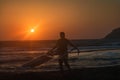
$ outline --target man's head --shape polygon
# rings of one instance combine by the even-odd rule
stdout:
[[[61,38],[65,38],[65,33],[64,32],[60,32],[60,36]]]

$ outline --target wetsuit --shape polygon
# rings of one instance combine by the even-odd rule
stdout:
[[[73,46],[70,42],[70,41],[65,38],[60,39],[58,40],[56,45],[57,49],[57,52],[59,56],[59,58],[58,62],[59,60],[60,70],[63,70],[63,63],[64,63],[66,67],[70,70],[70,67],[68,63],[68,52],[67,51],[68,45],[72,45]]]

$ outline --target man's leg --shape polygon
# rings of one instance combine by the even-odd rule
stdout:
[[[68,59],[68,54],[65,55],[63,60],[65,65],[68,69],[70,71],[71,71],[70,64],[69,66]]]
[[[61,72],[65,71],[63,69],[63,60],[61,59],[59,59],[59,67]]]
[[[67,70],[71,71],[71,69],[67,59],[64,60],[65,66],[69,69]]]

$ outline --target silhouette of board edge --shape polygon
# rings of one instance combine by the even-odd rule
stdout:
[[[53,56],[58,54],[57,53],[56,51],[48,51],[47,53],[36,58],[35,58],[28,62],[22,65],[22,67],[29,67],[34,68],[34,67],[42,65],[42,64],[47,62],[52,59],[53,59]],[[71,50],[69,53],[73,50],[74,50],[74,48],[72,49]]]
[[[39,66],[42,64],[47,62],[52,59],[52,56],[50,56],[46,54],[44,55],[42,55],[34,59],[33,59],[30,61],[22,65],[22,67],[32,67],[30,68],[34,67]]]

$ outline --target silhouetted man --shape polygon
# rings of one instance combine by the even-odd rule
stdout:
[[[64,71],[63,67],[63,63],[64,63],[66,67],[67,67],[69,71],[71,70],[70,66],[68,62],[68,53],[67,49],[68,45],[70,45],[74,47],[74,48],[78,50],[79,53],[79,49],[75,46],[67,39],[65,37],[65,33],[64,32],[60,32],[60,38],[57,42],[56,45],[51,51],[55,49],[57,49],[57,52],[59,56],[59,66],[61,71],[63,72]]]

